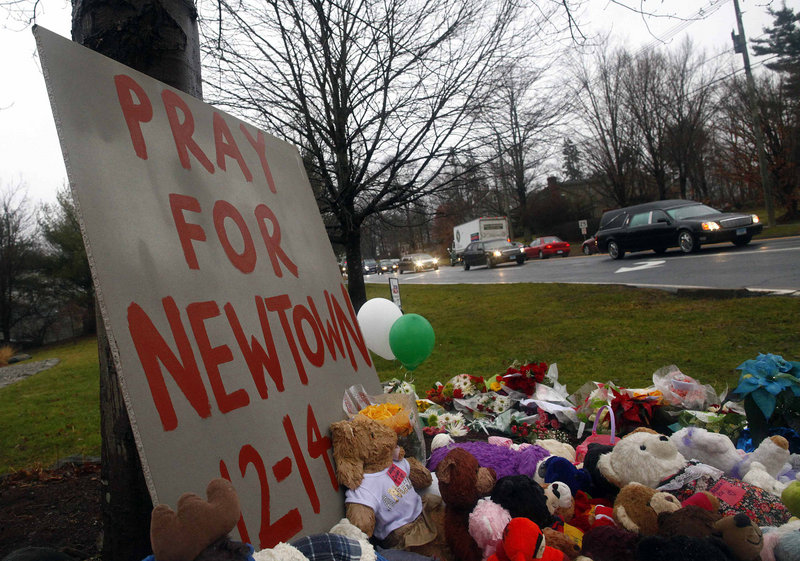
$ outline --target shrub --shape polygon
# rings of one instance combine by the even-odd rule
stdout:
[[[0,346],[0,366],[4,366],[8,365],[8,361],[18,352],[14,348],[8,345]]]

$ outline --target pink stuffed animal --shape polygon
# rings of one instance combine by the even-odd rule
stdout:
[[[469,532],[482,552],[484,561],[496,551],[498,543],[502,540],[504,530],[511,518],[509,511],[491,500],[487,498],[479,500],[469,516]]]

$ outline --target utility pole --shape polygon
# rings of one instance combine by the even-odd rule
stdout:
[[[198,98],[202,98],[202,89],[197,12],[193,0],[73,0],[72,39],[79,43]],[[97,304],[98,353],[100,366],[101,450],[101,512],[103,527],[102,561],[140,561],[150,553],[150,517],[153,506],[146,484],[131,425],[104,323]]]
[[[739,32],[738,37],[733,31],[731,35],[733,40],[735,52],[742,54],[746,78],[747,92],[753,119],[754,136],[758,155],[763,194],[768,218],[768,227],[775,227],[775,214],[772,195],[772,184],[764,142],[761,114],[756,95],[754,82],[751,70],[745,34],[738,0],[734,0],[735,13]]]

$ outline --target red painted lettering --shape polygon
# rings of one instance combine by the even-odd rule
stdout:
[[[212,347],[204,321],[220,316],[218,305],[212,301],[190,303],[187,307],[188,317],[219,409],[223,414],[248,405],[249,397],[245,390],[241,388],[231,393],[226,392],[218,365],[233,361],[233,354],[227,345]]]
[[[270,326],[263,298],[256,297],[255,302],[264,340],[265,349],[255,337],[251,337],[249,344],[231,303],[227,303],[224,307],[225,312],[243,356],[247,364],[261,399],[268,399],[268,390],[264,374],[264,369],[270,375],[278,392],[284,392],[284,386],[281,368]]]
[[[276,188],[266,156],[265,138],[263,132],[258,129],[256,139],[254,139],[244,124],[240,124],[240,128],[255,151],[258,154],[263,171],[270,190],[272,193],[276,193]]]
[[[337,360],[336,346],[343,357],[345,355],[344,348],[337,323],[334,319],[334,313],[331,304],[331,297],[327,290],[324,293],[328,309],[329,316],[324,325],[322,321],[315,305],[311,297],[308,297],[308,304],[333,359]]]
[[[129,305],[127,314],[129,331],[147,379],[150,390],[164,430],[169,431],[176,429],[179,423],[159,363],[163,364],[190,404],[201,418],[208,418],[211,414],[210,403],[187,335],[180,318],[179,310],[171,296],[161,300],[180,355],[179,361],[143,309],[136,302]]]
[[[313,479],[311,475],[304,457],[300,448],[299,442],[290,418],[287,414],[283,419],[283,426],[291,447],[296,464],[300,472],[301,477],[306,493],[309,498],[314,512],[319,514],[320,510],[320,503]]]
[[[288,319],[286,311],[291,309],[291,303],[288,295],[281,295],[264,299],[269,311],[277,312],[295,363],[301,383],[304,385],[308,385],[308,378],[297,347]]]
[[[178,94],[166,89],[162,93],[162,98],[169,122],[181,165],[188,170],[192,168],[188,154],[189,150],[209,173],[214,173],[214,166],[193,138],[194,128],[194,118],[188,106]],[[183,115],[183,121],[178,114],[178,109]]]
[[[216,158],[218,167],[227,172],[225,156],[233,158],[237,161],[242,172],[247,182],[252,182],[253,177],[236,143],[226,122],[219,113],[213,112],[213,126],[216,151]]]
[[[282,277],[282,271],[279,261],[282,262],[289,272],[298,277],[297,267],[280,246],[281,233],[277,218],[271,210],[265,204],[261,204],[256,207],[254,213],[258,222],[259,228],[270,258],[274,273],[278,278]],[[273,231],[271,235],[266,223],[271,222]]]
[[[314,413],[312,407],[308,404],[307,411],[307,447],[309,455],[314,459],[322,457],[324,462],[334,491],[338,491],[339,487],[332,461],[328,451],[332,449],[332,440],[327,436],[323,437],[320,430]]]
[[[249,465],[254,465],[261,488],[261,503],[262,507],[260,528],[259,533],[260,549],[272,548],[280,542],[286,542],[303,529],[302,518],[297,508],[292,509],[274,523],[270,523],[271,514],[270,507],[270,493],[264,463],[257,451],[251,445],[244,445],[240,451],[239,458],[239,468],[243,478]]]
[[[231,263],[244,274],[250,273],[255,269],[257,258],[254,242],[242,216],[233,205],[220,199],[215,204],[213,210],[213,219],[215,228],[223,248]],[[225,224],[225,218],[231,219],[236,225],[239,230],[244,246],[242,253],[238,253],[230,242]]]
[[[278,482],[282,482],[284,480],[290,475],[292,470],[292,465],[291,460],[288,456],[283,458],[277,462],[272,466],[272,470],[273,474]]]
[[[201,208],[199,203],[196,198],[189,196],[172,193],[169,196],[170,206],[173,218],[187,264],[190,269],[199,269],[197,258],[192,245],[192,240],[205,241],[206,237],[205,233],[201,226],[194,224],[190,224],[185,221],[183,213],[184,210],[197,213],[201,213]]]
[[[146,145],[141,128],[141,123],[149,122],[153,116],[152,104],[144,90],[135,80],[129,76],[123,74],[113,76],[119,101],[129,132],[136,155],[142,159],[148,160]],[[137,97],[135,102],[132,93]]]
[[[293,322],[296,335],[305,356],[313,366],[319,367],[323,365],[325,358],[325,349],[323,345],[322,335],[310,311],[302,305],[296,305],[293,310]],[[316,350],[312,351],[309,345],[303,326],[304,321],[308,324],[311,329],[316,340]]]
[[[352,367],[357,371],[358,367],[350,343],[349,333],[365,361],[368,366],[371,365],[371,359],[362,335],[358,326],[357,318],[344,285],[340,285],[343,298],[348,309],[349,315],[349,320],[336,299],[332,297],[332,304],[337,321],[348,351]]]

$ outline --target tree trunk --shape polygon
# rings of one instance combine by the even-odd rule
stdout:
[[[73,0],[72,36],[75,41],[198,98],[202,98],[197,12],[192,2],[185,0]],[[145,482],[128,415],[102,320],[97,320],[100,367],[101,427],[102,445],[102,486],[103,536],[102,557],[103,561],[140,561],[150,553],[149,527],[152,504]]]
[[[196,10],[191,0],[73,0],[72,36],[73,40],[195,97],[202,98],[199,37]]]
[[[361,247],[361,239],[360,230],[356,230],[348,235],[345,245],[345,249],[347,261],[348,283],[348,293],[355,311],[357,312],[366,300],[366,294],[363,273]]]
[[[144,478],[128,415],[118,381],[118,375],[114,364],[102,318],[97,317],[98,346],[100,369],[101,439],[101,503],[103,532],[102,557],[103,561],[140,561],[151,553],[150,538],[150,517],[153,506]]]

